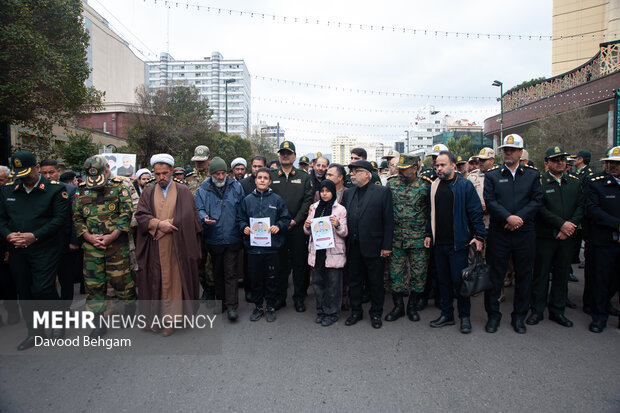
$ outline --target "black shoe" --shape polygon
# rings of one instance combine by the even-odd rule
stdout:
[[[419,312],[426,308],[428,301],[426,298],[422,297],[421,296],[417,302],[416,302],[415,306],[415,310]]]
[[[531,325],[536,325],[541,321],[544,319],[543,315],[536,313],[532,312],[530,316],[525,320],[526,324]]]
[[[338,320],[338,316],[336,315],[331,315],[329,316],[325,316],[322,321],[321,324],[322,326],[327,327],[331,325],[337,321]]]
[[[262,307],[256,307],[250,316],[250,321],[257,321],[264,316],[264,311]]]
[[[522,319],[514,319],[511,323],[515,332],[517,332],[519,334],[525,334],[526,332],[526,327]]]
[[[566,301],[565,306],[568,308],[572,309],[576,309],[577,307],[577,305],[573,302],[567,298]]]
[[[232,309],[227,311],[227,316],[230,322],[231,321],[236,321],[238,318],[238,314],[236,310]]]
[[[407,305],[406,313],[410,321],[419,321],[420,317],[417,311],[417,304],[420,300],[421,298],[419,293],[411,293]]]
[[[41,336],[45,339],[45,334],[41,334],[33,333],[34,334],[29,334],[27,338],[18,345],[17,350],[20,351],[26,350],[35,346],[35,343],[36,337]]]
[[[276,315],[275,310],[273,307],[269,307],[266,311],[266,321],[269,322],[274,322],[276,319]]]
[[[549,316],[549,320],[553,321],[565,327],[573,327],[573,322],[566,318],[564,314],[558,314],[550,313]]]
[[[590,331],[594,333],[602,333],[605,328],[606,327],[605,322],[597,321],[592,321],[589,326],[589,331]]]
[[[294,302],[296,312],[300,312],[299,313],[307,311],[304,303],[303,300],[299,300]]]
[[[355,324],[359,321],[363,319],[363,315],[358,313],[352,313],[347,319],[345,322],[346,327],[347,326],[351,326]]]
[[[52,329],[51,336],[52,339],[62,339],[65,335],[65,329],[63,328],[54,328],[56,329]]]
[[[440,315],[440,317],[434,320],[429,323],[431,327],[436,328],[444,327],[445,326],[450,325],[454,325],[455,323],[454,317],[447,317],[443,315]]]
[[[609,315],[614,316],[620,316],[620,310],[617,309],[610,303],[609,302],[606,308],[606,311]]]
[[[500,324],[500,319],[494,318],[489,318],[485,326],[485,331],[488,333],[496,333]]]
[[[466,334],[467,334],[471,333],[472,329],[471,323],[469,317],[462,317],[460,321],[460,327],[461,333]]]
[[[572,268],[568,275],[568,281],[571,282],[579,282],[579,280],[574,274],[572,270]]]
[[[319,324],[323,323],[322,322],[326,317],[326,315],[321,313],[319,314],[318,314],[315,320],[315,323]]]
[[[281,301],[276,301],[273,308],[277,311],[287,306],[286,301],[287,300],[283,300]]]
[[[382,324],[382,321],[380,316],[379,316],[376,315],[371,317],[371,324],[373,328],[377,329],[381,328]]]
[[[389,322],[397,320],[405,315],[404,300],[402,295],[398,294],[393,294],[393,299],[395,307],[385,316],[385,320]]]

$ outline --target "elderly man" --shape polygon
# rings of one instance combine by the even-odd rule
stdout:
[[[202,229],[192,193],[185,185],[173,181],[172,175],[174,160],[170,154],[156,154],[150,160],[158,184],[146,188],[141,196],[135,216],[138,223],[136,250],[139,267],[138,285],[139,289],[139,299],[144,302],[144,312],[149,322],[157,315],[172,317],[195,312],[197,308],[196,301],[182,303],[182,300],[197,300],[199,291],[198,264],[201,256],[200,245],[200,234]],[[167,325],[162,331],[162,335],[167,336],[173,333],[173,328]],[[155,302],[148,300],[163,300],[162,306],[160,310]]]
[[[349,294],[352,312],[345,324],[349,326],[353,325],[363,318],[362,301],[362,294],[364,278],[368,280],[371,302],[370,314],[372,327],[379,329],[382,325],[381,317],[383,310],[384,297],[383,274],[383,258],[390,256],[392,248],[392,241],[394,229],[394,215],[391,191],[383,186],[371,184],[372,168],[369,161],[359,160],[350,164],[349,169],[354,187],[344,192],[342,204],[347,209],[349,233],[347,240],[347,259],[349,275]]]
[[[227,316],[230,321],[236,321],[238,317],[238,289],[237,260],[241,247],[242,238],[236,224],[236,218],[241,202],[245,196],[241,185],[235,180],[226,176],[226,164],[224,160],[218,157],[214,157],[209,166],[210,177],[202,183],[195,196],[196,207],[204,229],[204,239],[212,259],[214,271],[216,299],[223,300],[222,311],[228,311]]]
[[[37,336],[46,336],[42,329],[34,329],[32,312],[36,309],[33,300],[58,300],[55,282],[61,247],[57,235],[67,220],[68,208],[67,202],[68,196],[64,185],[51,182],[40,173],[40,167],[31,151],[18,151],[10,158],[11,172],[8,178],[15,178],[14,183],[0,187],[0,235],[8,243],[9,263],[28,330],[28,337],[17,347],[20,351],[33,347]],[[52,331],[53,336],[61,337],[62,332]]]
[[[238,182],[240,182],[245,176],[247,168],[247,161],[244,159],[240,157],[234,159],[231,163],[231,169],[233,176],[234,179]]]

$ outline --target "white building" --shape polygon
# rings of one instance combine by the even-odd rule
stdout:
[[[441,133],[445,131],[444,126],[444,117],[437,112],[434,106],[428,104],[418,110],[414,119],[410,123],[411,127],[408,131],[409,139],[409,151],[412,151],[416,149],[423,149],[428,151],[432,148],[433,142],[433,136]],[[407,151],[407,143],[405,140],[405,151]]]
[[[355,138],[344,136],[340,136],[333,139],[332,140],[330,145],[332,162],[344,165],[349,164],[351,150],[354,148],[360,147],[366,150],[368,156],[367,161],[373,161],[380,162],[385,150],[385,144],[378,142],[360,142]]]
[[[147,66],[145,78],[147,86],[151,89],[165,88],[179,84],[187,86],[195,86],[199,91],[202,98],[208,99],[209,106],[214,111],[213,118],[219,125],[221,131],[226,131],[226,111],[228,120],[228,133],[240,135],[247,138],[251,127],[251,77],[243,59],[225,60],[219,52],[213,52],[210,57],[205,57],[201,60],[176,60],[167,53],[160,53],[160,61],[152,61],[146,62]]]

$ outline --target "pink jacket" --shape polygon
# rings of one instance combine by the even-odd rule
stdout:
[[[337,229],[334,228],[335,238],[335,247],[326,250],[326,261],[325,266],[328,268],[343,268],[346,263],[346,257],[345,238],[348,234],[347,221],[347,213],[345,208],[337,202],[335,202],[332,208],[332,213],[339,221],[340,227]],[[308,264],[313,268],[315,264],[316,255],[310,229],[304,226],[304,231],[306,235],[310,235],[310,239],[308,248],[309,252],[308,259]],[[318,206],[318,202],[311,205],[307,219],[311,220],[314,218],[316,207]]]

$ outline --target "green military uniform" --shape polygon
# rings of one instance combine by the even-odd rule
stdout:
[[[584,214],[584,196],[579,178],[564,173],[559,180],[549,172],[545,172],[541,177],[542,193],[542,206],[539,210],[535,220],[536,230],[536,252],[530,304],[533,316],[535,313],[541,319],[548,302],[550,317],[563,315],[567,297],[569,268],[574,248],[575,234],[567,239],[563,240],[557,239],[561,227],[567,221],[579,226]],[[567,156],[562,147],[549,147],[545,153],[545,160]],[[550,271],[553,275],[548,301],[547,295]]]
[[[271,189],[283,199],[296,225],[286,231],[286,238],[285,249],[280,256],[280,271],[276,298],[278,305],[285,302],[288,283],[288,276],[292,266],[294,290],[293,299],[296,304],[302,303],[306,296],[309,283],[309,273],[307,265],[307,246],[308,238],[303,231],[303,226],[308,214],[312,199],[312,179],[310,175],[301,169],[292,167],[288,175],[280,168],[271,170]],[[289,151],[295,153],[295,145],[288,140],[281,143],[279,151]]]
[[[110,234],[115,230],[121,231],[121,235],[103,250],[96,248],[90,243],[85,241],[81,244],[84,251],[84,274],[86,290],[87,309],[99,313],[104,312],[106,305],[106,282],[109,281],[116,291],[118,299],[127,303],[135,302],[136,296],[135,284],[130,271],[129,242],[129,230],[133,212],[132,203],[129,191],[125,186],[122,179],[118,178],[108,179],[106,172],[107,163],[104,158],[98,155],[90,158],[85,162],[86,179],[80,195],[74,202],[74,224],[78,238],[86,233],[102,235]]]

